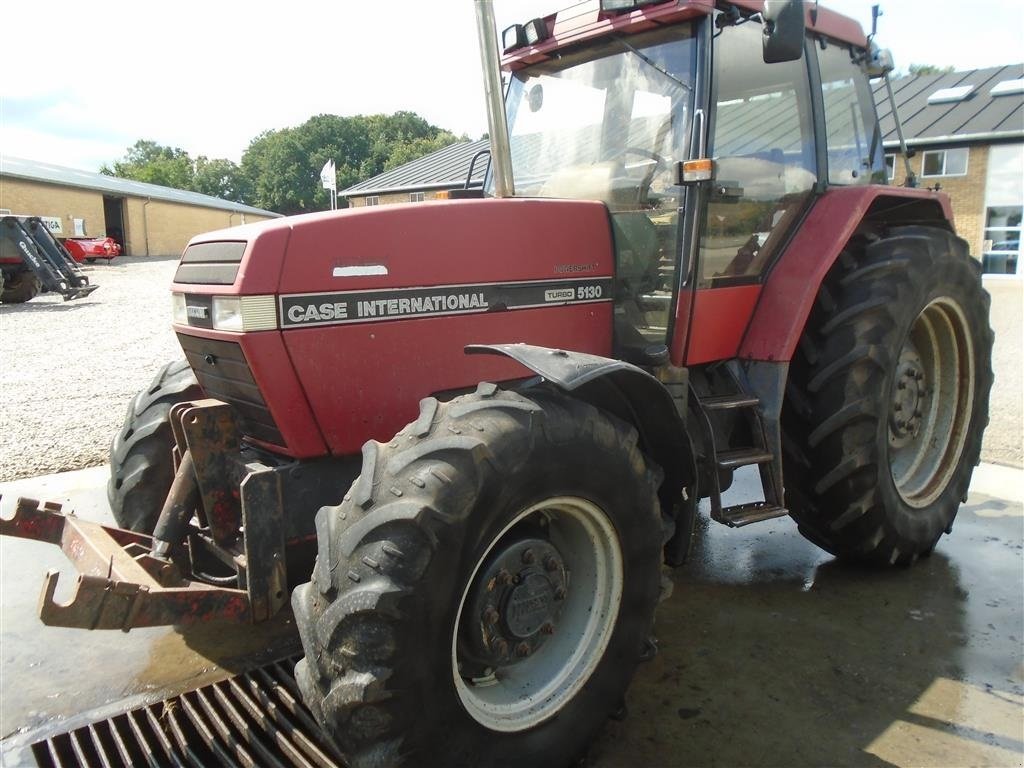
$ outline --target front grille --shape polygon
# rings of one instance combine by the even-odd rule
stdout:
[[[247,244],[243,242],[214,242],[191,245],[185,250],[173,280],[178,283],[197,284],[231,285],[234,281]]]
[[[243,434],[274,445],[284,446],[285,442],[273,417],[269,410],[255,381],[241,348],[237,343],[207,339],[179,333],[178,338],[187,359],[205,393],[210,397],[224,401],[233,408]]]
[[[40,768],[112,768],[119,766],[262,766],[324,768],[341,765],[340,755],[303,705],[292,673],[296,656],[152,705],[146,706],[33,743],[31,751]]]

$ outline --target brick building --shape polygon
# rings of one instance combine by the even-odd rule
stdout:
[[[921,186],[938,187],[951,196],[958,233],[968,241],[972,253],[981,257],[986,273],[1020,273],[1021,220],[1024,213],[1024,63],[1000,67],[933,75],[905,77],[893,81],[893,88],[908,146],[915,151],[909,165]],[[883,82],[876,83],[875,94],[887,153],[896,153],[900,147]],[[891,154],[887,156],[892,183],[902,184],[907,176],[902,156]]]
[[[191,237],[202,232],[278,217],[276,213],[201,194],[33,161],[4,156],[0,162],[0,208],[6,212],[44,217],[54,235],[59,238],[82,236],[94,237],[109,236],[123,244],[126,255],[147,256],[179,255]]]

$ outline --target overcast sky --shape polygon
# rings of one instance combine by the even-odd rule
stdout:
[[[487,130],[471,0],[379,0],[373,2],[294,0],[287,3],[152,0],[146,3],[99,0],[33,0],[4,7],[4,71],[0,79],[0,153],[89,170],[120,157],[140,137],[183,148],[193,156],[239,158],[253,137],[264,130],[296,125],[321,112],[348,115],[413,110],[435,124],[474,139]],[[922,62],[968,69],[1024,61],[1024,2],[1020,0],[884,0],[878,42],[893,49],[898,68]],[[499,28],[556,10],[572,0],[495,0]],[[822,5],[850,14],[868,29],[872,0],[822,0]]]

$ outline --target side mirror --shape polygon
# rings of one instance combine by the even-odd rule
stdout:
[[[805,14],[802,0],[764,0],[763,23],[763,59],[765,63],[779,63],[799,60],[803,56],[805,32]]]

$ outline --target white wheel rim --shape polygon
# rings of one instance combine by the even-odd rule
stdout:
[[[493,731],[512,732],[529,729],[552,717],[571,701],[590,678],[603,656],[616,624],[622,595],[623,561],[618,535],[606,514],[592,502],[576,497],[555,497],[534,505],[518,514],[493,540],[479,559],[463,591],[451,636],[451,667],[456,690],[463,707],[479,723]],[[483,563],[507,533],[516,525],[535,514],[548,518],[552,541],[557,543],[571,577],[557,631],[529,658],[496,670],[492,678],[476,683],[465,680],[460,674],[457,641],[461,618],[470,590]]]
[[[900,356],[901,365],[909,357],[912,366],[919,369],[920,384],[914,384],[910,375],[895,380],[889,417],[889,465],[894,484],[903,501],[913,508],[924,508],[936,500],[947,487],[959,463],[966,440],[973,405],[975,373],[973,344],[964,311],[951,297],[941,297],[930,302],[915,320]],[[902,384],[900,390],[915,389],[914,412],[918,418],[913,431],[907,431],[901,418],[910,408],[895,409],[901,398],[895,387]]]

